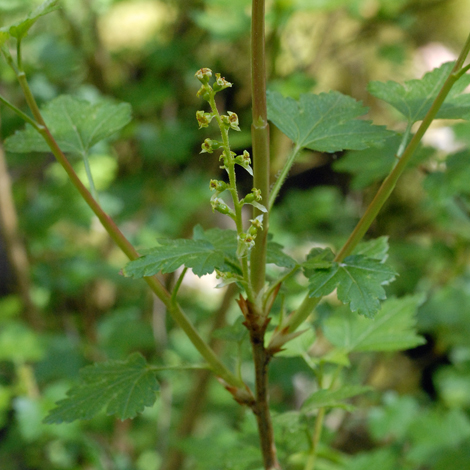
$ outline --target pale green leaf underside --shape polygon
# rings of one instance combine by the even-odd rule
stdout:
[[[428,175],[425,180],[424,186],[429,193],[438,201],[442,201],[455,195],[470,194],[470,150],[463,150],[447,157],[445,171],[437,171]]]
[[[390,104],[406,117],[409,123],[413,123],[423,119],[431,106],[441,88],[454,66],[454,62],[448,62],[428,73],[421,79],[407,80],[404,85],[393,81],[382,82],[374,81],[369,83],[368,89],[371,94],[380,99]],[[436,119],[458,119],[463,118],[470,113],[470,94],[463,92],[470,83],[470,75],[463,75],[452,88],[443,104],[436,115]]]
[[[380,261],[381,263],[385,262],[388,256],[388,251],[389,247],[388,242],[388,236],[381,236],[380,238],[360,242],[354,250],[353,254],[366,256]]]
[[[374,147],[359,151],[350,151],[334,162],[333,167],[336,171],[352,173],[353,177],[351,183],[351,189],[362,189],[377,181],[381,180],[387,176],[397,162],[397,152],[403,138],[402,135],[397,134],[386,140],[380,147]],[[408,167],[414,167],[430,157],[433,152],[432,148],[419,146],[411,158]]]
[[[167,273],[173,272],[182,266],[192,269],[197,276],[213,273],[215,269],[225,272],[241,271],[236,255],[237,245],[236,232],[231,230],[211,229],[205,231],[199,226],[195,226],[193,239],[159,240],[160,246],[149,249],[143,256],[127,264],[123,269],[123,275],[130,277],[139,278],[153,275],[159,272]],[[283,267],[293,268],[297,263],[282,251],[282,246],[270,240],[268,244],[267,262]]]
[[[144,358],[138,353],[134,353],[124,361],[109,361],[86,367],[80,371],[80,383],[68,392],[68,398],[62,400],[57,403],[57,407],[50,411],[44,422],[48,424],[71,422],[78,419],[90,419],[106,407],[107,415],[115,415],[122,420],[134,417],[147,406],[152,406],[155,401],[159,387],[154,372],[148,367]]]
[[[332,262],[329,267],[319,267],[311,266],[315,269],[309,270],[309,260],[304,265],[307,269],[306,274],[309,279],[309,297],[321,297],[329,294],[336,289],[339,300],[344,303],[349,303],[351,311],[370,317],[374,316],[380,308],[379,300],[386,297],[382,285],[387,284],[395,279],[396,274],[390,267],[376,259],[369,258],[362,255],[354,255],[347,257],[342,263]]]
[[[59,0],[46,0],[32,12],[24,19],[10,26],[4,27],[2,28],[2,32],[8,32],[8,34],[20,40],[26,36],[29,30],[40,17],[45,15],[59,8]],[[0,46],[1,44],[2,38],[5,38],[4,35],[0,35]]]
[[[299,147],[325,152],[334,152],[346,149],[360,150],[379,143],[392,134],[381,126],[372,125],[370,121],[356,119],[365,114],[368,110],[352,98],[335,91],[330,92],[316,95],[306,94],[301,95],[299,101],[283,97],[279,92],[268,92],[267,98],[268,110],[268,118]]]
[[[395,299],[388,299],[382,303],[382,307],[373,320],[356,315],[345,309],[341,309],[326,320],[323,325],[323,330],[326,337],[333,345],[343,350],[347,353],[355,351],[393,351],[407,349],[423,344],[425,340],[416,333],[415,327],[416,321],[415,317],[417,308],[423,301],[423,297],[418,295]]]
[[[346,385],[334,391],[326,390],[319,390],[308,397],[302,406],[301,411],[305,413],[311,412],[321,407],[337,407],[343,405],[343,401],[372,390],[370,386],[350,385]]]
[[[115,104],[105,101],[95,104],[67,95],[62,95],[48,102],[42,109],[42,115],[51,133],[63,152],[77,155],[86,156],[90,148],[98,142],[110,136],[127,124],[131,119],[131,106],[126,103]],[[15,133],[5,141],[5,146],[8,151],[19,153],[32,152],[50,152],[48,145],[38,132],[31,125],[26,125],[26,129]]]

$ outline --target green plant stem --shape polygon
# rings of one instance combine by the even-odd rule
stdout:
[[[315,465],[318,452],[318,445],[320,441],[321,436],[323,427],[323,423],[325,415],[325,407],[319,408],[317,416],[315,420],[315,424],[314,433],[312,441],[312,447],[308,457],[308,459],[304,470],[314,470]]]
[[[409,143],[395,166],[382,184],[374,198],[344,245],[333,260],[336,262],[341,262],[352,253],[354,249],[361,240],[377,216],[379,212],[391,194],[398,180],[419,144],[425,133],[434,119],[455,82],[460,78],[463,64],[470,50],[470,34],[451,72],[447,78],[437,96],[423,120],[421,124]],[[307,296],[296,311],[288,319],[284,326],[288,326],[288,332],[293,332],[308,316],[318,304],[321,298],[310,298]]]
[[[252,136],[254,187],[260,190],[265,206],[269,200],[270,153],[269,148],[269,127],[267,119],[266,90],[266,66],[265,43],[265,0],[253,0],[252,7],[251,45],[252,101]],[[265,282],[265,276],[267,241],[267,236],[269,228],[269,212],[263,215],[263,231],[257,234],[254,247],[251,252],[251,280],[255,294],[259,293],[263,289]],[[255,207],[253,217],[255,218],[262,213]]]
[[[83,155],[83,159],[86,173],[90,189],[90,191],[94,199],[99,203],[98,195],[95,186],[90,166],[89,162],[88,155]]]
[[[84,185],[63,153],[47,127],[29,87],[24,73],[21,72],[17,75],[28,105],[33,115],[40,126],[38,130],[47,143],[55,157],[65,170],[73,184],[77,189],[82,197],[98,218],[111,238],[130,260],[138,259],[139,255],[133,246],[122,233],[113,220],[103,210]],[[152,290],[165,305],[177,324],[181,327],[196,348],[207,362],[215,374],[233,387],[246,389],[244,385],[220,360],[215,353],[201,337],[189,319],[177,303],[173,303],[170,294],[156,276],[143,278]]]
[[[320,407],[315,421],[314,433],[312,437],[312,444],[308,459],[304,470],[314,470],[315,465],[318,452],[318,446],[320,441],[323,428],[323,424],[326,412],[326,407]],[[333,376],[330,384],[327,390],[332,391],[341,371],[343,368],[343,366],[339,364]],[[319,372],[318,384],[321,389],[323,388],[323,374],[321,366]]]
[[[294,162],[302,148],[298,146],[296,146],[291,153],[288,158],[277,179],[271,191],[269,199],[268,211],[271,211],[278,194],[290,171]]]
[[[186,273],[188,269],[188,268],[185,267],[182,271],[176,282],[176,283],[172,290],[171,297],[171,301],[172,303],[176,303],[176,298]]]
[[[22,58],[21,39],[18,39],[17,42],[17,61],[18,71],[23,72]]]

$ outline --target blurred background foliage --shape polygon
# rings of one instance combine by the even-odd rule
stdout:
[[[198,354],[142,284],[118,275],[126,260],[112,244],[50,154],[6,154],[2,151],[0,243],[0,464],[2,470],[89,469],[141,470],[212,469],[260,469],[254,418],[235,403],[217,382],[201,372],[160,373],[161,394],[156,404],[133,421],[120,422],[104,415],[89,421],[49,427],[41,423],[46,412],[77,378],[79,368],[95,360],[122,359],[137,349],[155,364],[199,363]],[[90,160],[101,202],[139,249],[152,246],[159,237],[189,237],[196,222],[207,228],[226,223],[209,209],[209,179],[222,176],[216,158],[199,154],[201,141],[216,130],[198,131],[194,117],[201,104],[195,95],[199,85],[193,74],[199,67],[210,67],[235,84],[218,102],[219,108],[238,112],[242,129],[231,141],[236,152],[249,147],[251,122],[249,46],[250,0],[63,0],[63,9],[40,20],[24,43],[25,71],[40,104],[66,92],[93,102],[104,97],[131,103],[134,119],[118,137],[94,147]],[[438,122],[432,127],[423,146],[367,237],[389,236],[391,264],[401,275],[388,289],[389,296],[422,292],[427,298],[419,310],[418,327],[428,344],[402,354],[359,355],[347,373],[354,380],[373,385],[378,391],[358,400],[356,411],[336,410],[328,415],[318,469],[442,470],[470,468],[470,185],[469,123]],[[407,81],[455,57],[469,32],[470,0],[271,0],[267,2],[267,36],[269,87],[296,98],[302,93],[338,90],[364,102],[370,109],[370,118],[399,132],[405,128],[398,114],[366,93],[368,80]],[[394,158],[394,142],[390,142],[391,155],[367,151],[332,155],[305,152],[297,162],[277,202],[270,226],[276,239],[297,259],[317,244],[339,248],[366,207]],[[243,372],[250,373],[249,349],[230,290],[211,290],[215,279],[187,277],[180,296],[192,319],[231,365],[238,359]],[[295,355],[272,362],[272,408],[279,413],[295,408],[315,386],[314,376],[303,360]],[[280,456],[287,469],[304,469],[310,423],[294,416],[276,421]],[[0,26],[9,24],[41,3],[33,0],[0,0]],[[23,110],[26,106],[10,69],[0,65],[0,92]],[[280,170],[291,144],[272,127],[272,179]],[[1,140],[23,126],[16,115],[2,108]],[[289,309],[297,306],[306,284],[298,278],[289,280],[291,293],[285,300]],[[334,299],[328,299],[318,308],[325,317],[337,307]],[[252,183],[240,173],[242,187],[249,192]],[[74,161],[77,171],[84,175],[83,161]],[[5,203],[11,194],[15,206]],[[329,347],[319,340],[314,347]],[[19,249],[26,257],[13,255]]]

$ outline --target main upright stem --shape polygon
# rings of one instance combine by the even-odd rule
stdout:
[[[262,203],[267,207],[269,199],[269,177],[270,173],[269,142],[269,128],[267,118],[266,91],[265,25],[265,0],[253,0],[252,5],[251,47],[252,83],[252,147],[253,159],[254,187],[261,191]],[[256,398],[252,408],[257,420],[260,443],[265,470],[277,470],[281,468],[277,459],[272,422],[269,409],[268,388],[268,365],[271,357],[264,346],[264,339],[269,313],[260,309],[261,299],[257,298],[256,305],[252,305],[248,302],[240,302],[246,320],[245,324],[250,333],[255,368]],[[257,235],[255,245],[251,253],[251,282],[255,296],[261,292],[265,284],[265,276],[267,237],[269,227],[268,218],[268,213],[263,213],[263,231]],[[260,210],[254,209],[254,218],[261,214]]]
[[[267,207],[269,199],[269,178],[270,170],[269,147],[269,126],[267,120],[266,91],[265,29],[265,0],[253,0],[252,9],[251,43],[252,105],[252,147],[253,159],[254,187],[261,191],[262,203]],[[256,242],[251,254],[251,276],[253,288],[255,295],[261,291],[265,283],[265,275],[267,236],[269,226],[268,221],[268,213],[264,213],[263,220],[264,230],[256,236]],[[262,213],[258,209],[254,209],[254,218]]]

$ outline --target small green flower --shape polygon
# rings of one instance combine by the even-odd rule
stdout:
[[[260,190],[256,188],[252,188],[252,193],[250,193],[254,196],[254,200],[258,202],[262,200],[261,192]]]
[[[208,68],[202,68],[197,71],[195,75],[198,80],[204,85],[208,84],[210,79],[212,76],[212,70]]]
[[[263,229],[263,224],[262,226],[263,218],[263,214],[261,214],[254,219],[250,219],[251,227],[255,227],[257,229]]]
[[[212,113],[204,113],[206,112],[200,110],[196,112],[196,118],[199,124],[199,129],[206,127],[208,127],[209,123],[210,123],[214,116]]]
[[[245,150],[242,155],[239,155],[234,159],[235,163],[241,166],[253,176],[253,172],[251,166],[250,167],[251,161],[251,160],[249,152]]]
[[[233,130],[240,131],[239,124],[239,120],[237,114],[233,112],[229,111],[227,113],[228,115],[230,128],[231,127]]]
[[[223,77],[222,78],[220,73],[215,73],[216,80],[213,86],[214,91],[220,91],[229,87],[232,87],[233,84],[229,82]]]

